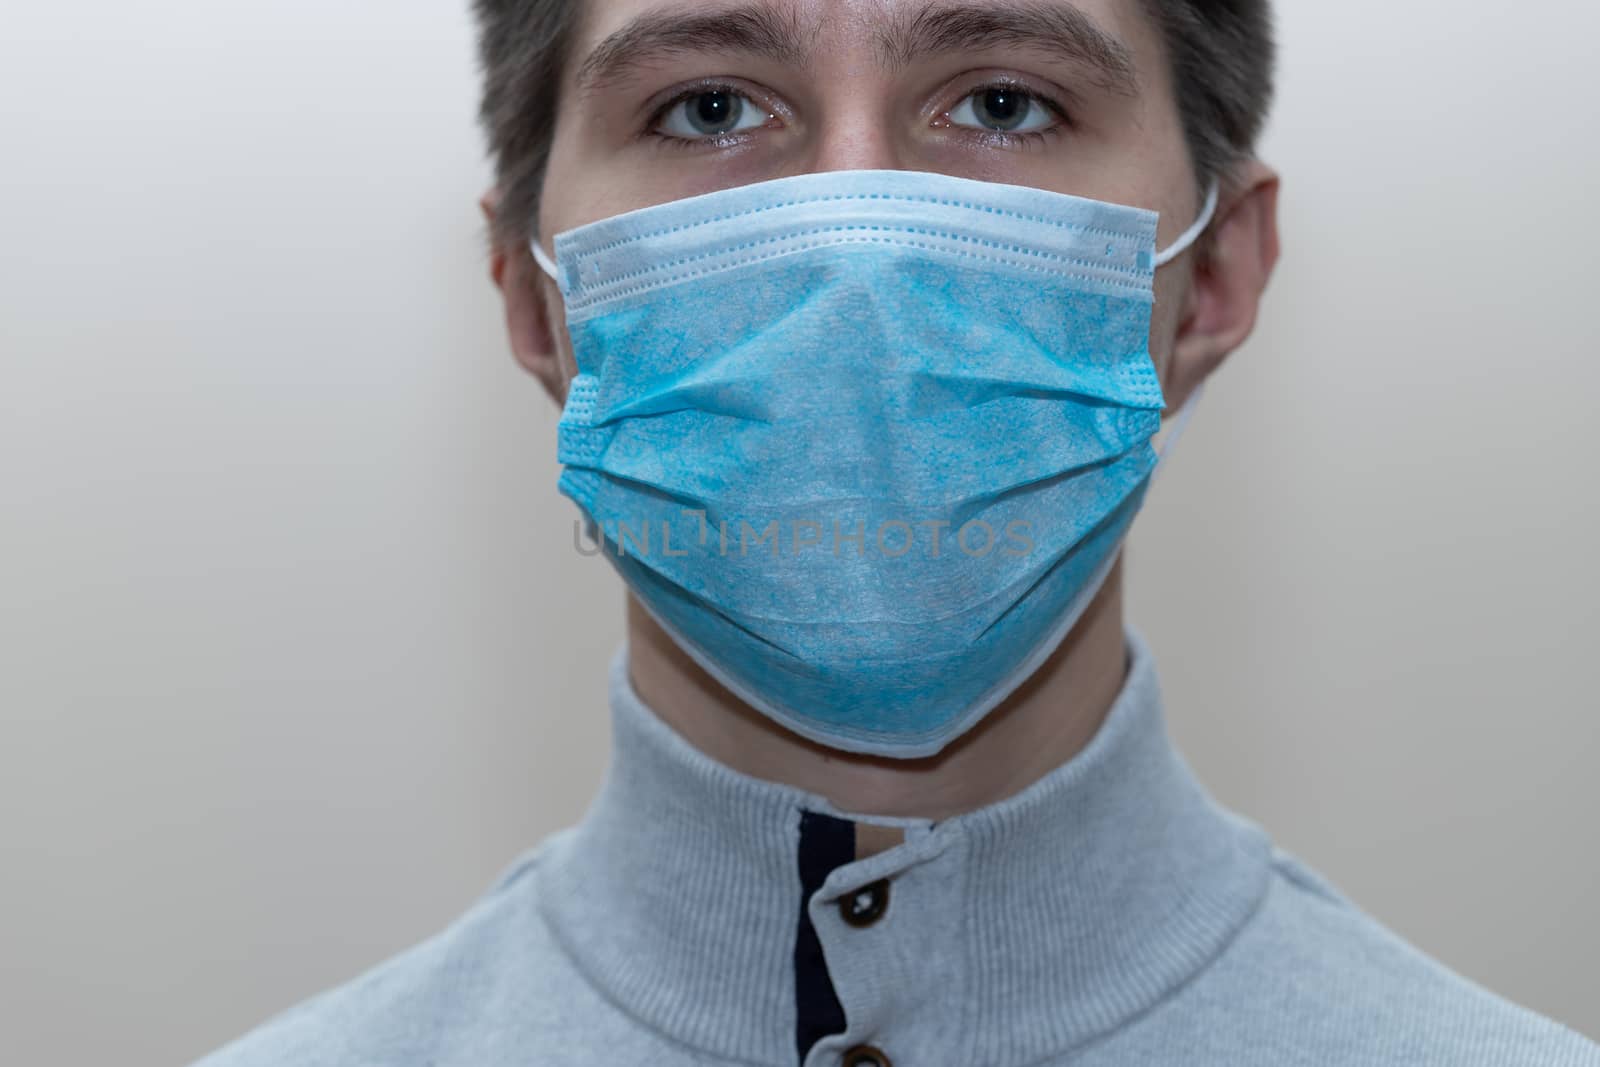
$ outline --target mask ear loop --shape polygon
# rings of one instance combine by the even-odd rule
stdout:
[[[554,280],[559,281],[559,275],[557,266],[543,249],[539,237],[533,237],[530,242],[531,249],[533,258],[540,268]]]
[[[1218,205],[1219,195],[1219,184],[1214,180],[1211,184],[1201,213],[1192,226],[1165,250],[1157,253],[1153,261],[1155,266],[1159,267],[1174,260],[1196,242],[1212,222]]]
[[[1205,389],[1206,382],[1202,381],[1196,385],[1183,405],[1173,418],[1170,428],[1166,428],[1157,449],[1157,464],[1151,476],[1153,482],[1167,466],[1171,454],[1183,436]],[[1192,226],[1164,251],[1156,255],[1154,262],[1157,267],[1172,261],[1194,244],[1213,221],[1219,200],[1219,184],[1214,180],[1208,191],[1205,203],[1199,216]]]

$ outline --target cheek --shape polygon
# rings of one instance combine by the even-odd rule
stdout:
[[[1164,269],[1158,275],[1155,290],[1155,303],[1152,314],[1149,344],[1151,355],[1164,387],[1168,384],[1175,338],[1182,320],[1183,307],[1187,293],[1187,287],[1175,273],[1168,278]]]

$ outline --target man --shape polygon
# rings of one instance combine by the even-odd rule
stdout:
[[[585,821],[531,851],[459,922],[414,950],[285,1014],[206,1062],[210,1065],[803,1064],[999,1067],[1052,1064],[1600,1064],[1598,1047],[1453,975],[1399,941],[1247,822],[1216,807],[1169,745],[1149,651],[1123,623],[1118,550],[1175,426],[1154,437],[1248,334],[1277,256],[1276,176],[1252,155],[1270,95],[1272,48],[1266,0],[478,0],[498,188],[485,199],[514,354],[562,406],[562,486],[630,587],[628,643],[612,674],[613,765]]]

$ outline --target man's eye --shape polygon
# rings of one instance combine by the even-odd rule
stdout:
[[[761,127],[772,117],[762,108],[753,104],[746,96],[731,90],[715,89],[698,92],[670,105],[659,121],[656,129],[662,134],[687,139],[698,139],[723,135]]]
[[[973,92],[947,114],[952,124],[1009,133],[1031,132],[1048,128],[1057,121],[1050,107],[1026,91],[1008,87],[990,87]]]

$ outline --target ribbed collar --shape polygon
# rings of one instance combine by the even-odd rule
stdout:
[[[1151,652],[1129,630],[1130,674],[1106,719],[1086,749],[1022,792],[999,803],[939,822],[852,816],[815,794],[747,776],[704,756],[640,702],[628,681],[624,649],[611,671],[612,759],[599,794],[581,824],[549,842],[539,900],[552,931],[590,982],[643,1025],[704,1055],[750,1064],[794,1064],[795,988],[792,956],[801,899],[797,852],[801,810],[905,827],[906,843],[835,869],[808,907],[850,1025],[838,1048],[869,1040],[899,1062],[1013,1067],[1067,1052],[1129,1022],[1207,966],[1251,913],[1265,888],[1270,846],[1260,830],[1216,807],[1169,742]],[[883,877],[892,883],[885,919],[865,930],[843,926],[833,901]]]

